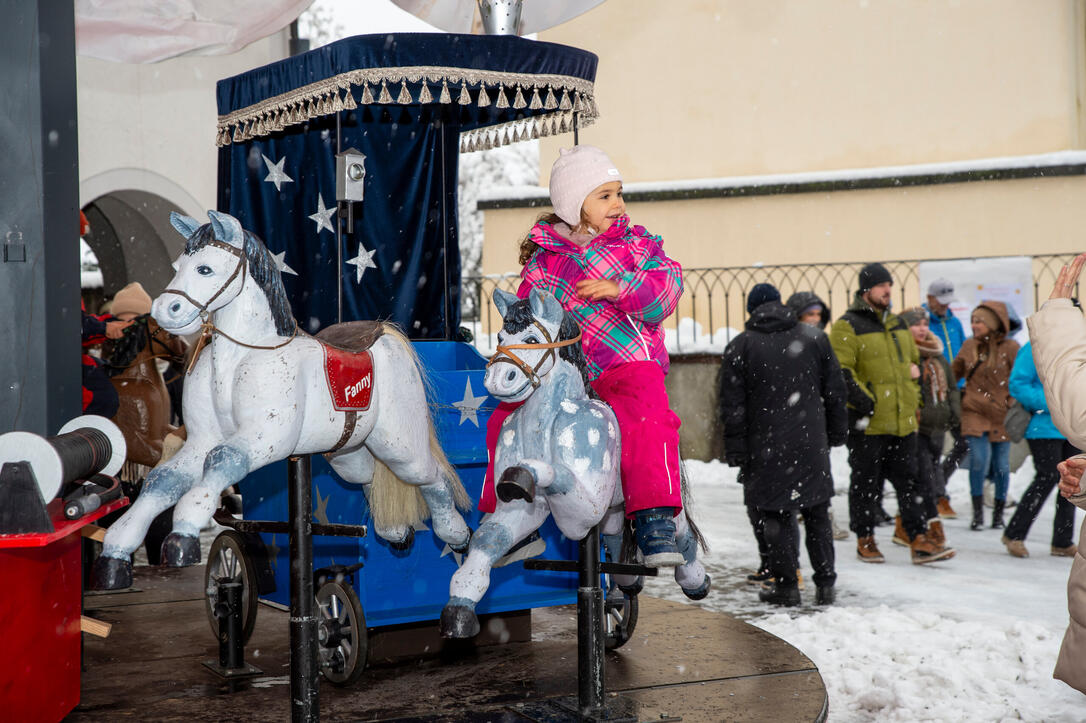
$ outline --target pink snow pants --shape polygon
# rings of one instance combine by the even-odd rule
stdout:
[[[591,384],[597,394],[612,407],[617,418],[621,434],[621,474],[628,518],[636,511],[658,507],[674,507],[678,513],[682,506],[681,498],[678,449],[680,420],[670,409],[662,369],[654,361],[636,361],[620,365],[605,372]],[[482,512],[494,512],[496,505],[494,478],[494,453],[502,423],[520,404],[500,403],[488,420],[486,438],[488,453],[488,466],[478,507]]]

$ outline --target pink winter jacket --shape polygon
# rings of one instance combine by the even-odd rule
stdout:
[[[1027,320],[1034,359],[1054,424],[1073,446],[1086,450],[1086,319],[1081,311],[1073,306],[1069,299],[1056,299],[1048,301]],[[1053,676],[1086,694],[1086,564],[1081,539],[1086,532],[1086,520],[1080,530],[1078,551],[1073,561],[1067,585],[1069,624],[1062,643]],[[1079,508],[1086,509],[1086,485],[1080,482],[1079,492],[1068,499]]]
[[[542,289],[554,295],[566,310],[575,314],[581,327],[590,380],[597,378],[602,372],[631,361],[655,360],[667,373],[669,360],[664,341],[663,321],[674,312],[682,292],[682,270],[680,264],[664,254],[661,237],[650,234],[643,226],[630,226],[628,216],[621,216],[605,231],[582,247],[563,236],[550,224],[540,221],[531,230],[530,239],[541,247],[524,266],[518,296],[524,299],[532,288]],[[584,279],[610,279],[618,282],[619,292],[617,299],[592,302],[577,296],[576,283]]]

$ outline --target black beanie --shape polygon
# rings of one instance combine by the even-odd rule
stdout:
[[[759,283],[754,286],[749,293],[747,299],[747,310],[749,314],[756,308],[762,304],[773,301],[780,301],[781,297],[780,293],[772,284],[766,283]]]
[[[859,273],[859,290],[861,294],[865,293],[874,287],[882,283],[893,282],[890,272],[881,263],[872,263],[863,267]]]

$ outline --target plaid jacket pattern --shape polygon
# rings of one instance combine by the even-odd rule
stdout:
[[[541,247],[523,268],[518,295],[524,299],[533,287],[553,293],[566,310],[576,315],[581,327],[590,380],[604,372],[626,362],[651,360],[657,362],[666,374],[669,364],[661,323],[674,312],[682,292],[682,270],[680,264],[667,256],[662,249],[662,238],[648,233],[643,226],[630,226],[628,216],[621,216],[607,230],[582,247],[562,236],[548,223],[538,222],[530,232],[530,239]],[[584,279],[610,279],[616,281],[620,290],[617,299],[592,302],[578,297],[575,284]]]

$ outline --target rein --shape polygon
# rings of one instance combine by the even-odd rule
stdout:
[[[503,362],[511,363],[518,367],[531,383],[534,389],[538,389],[541,383],[538,372],[547,359],[554,359],[555,349],[572,345],[581,341],[583,335],[579,332],[575,338],[561,341],[551,341],[551,336],[544,327],[537,322],[533,321],[533,325],[539,330],[547,341],[547,343],[497,345],[495,353],[488,361],[487,366]],[[513,349],[547,349],[546,353],[542,355],[534,367],[530,366],[511,351]]]
[[[246,343],[236,339],[214,325],[208,308],[229,286],[243,270],[247,270],[247,258],[243,250],[216,239],[211,239],[206,244],[226,251],[238,257],[238,262],[233,271],[223,284],[206,302],[200,303],[183,291],[171,288],[165,289],[163,293],[172,293],[183,297],[197,308],[203,321],[199,338],[185,371],[186,375],[191,373],[205,346],[213,340],[214,334],[219,334],[235,344],[249,349],[270,350],[281,348],[295,339],[298,333],[298,328],[296,320],[291,336],[281,343],[273,345],[255,345]],[[238,293],[244,288],[245,276],[242,276],[242,287]]]

